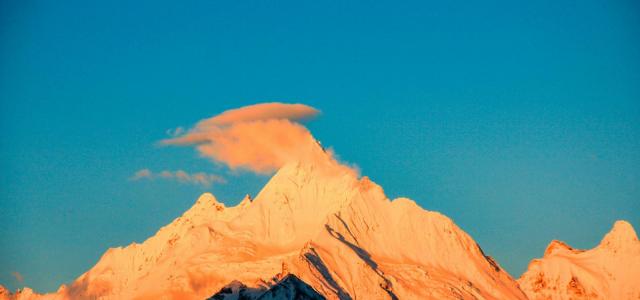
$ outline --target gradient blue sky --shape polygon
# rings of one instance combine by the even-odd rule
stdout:
[[[107,248],[142,241],[188,208],[203,191],[211,191],[227,204],[236,204],[245,193],[255,194],[268,178],[244,172],[233,173],[198,156],[193,149],[156,147],[168,128],[186,126],[230,108],[266,101],[301,102],[321,109],[322,116],[306,124],[315,136],[382,186],[390,197],[408,196],[427,209],[445,212],[516,278],[532,258],[540,256],[551,239],[561,239],[577,247],[594,247],[616,219],[628,219],[637,229],[640,225],[640,7],[633,1],[447,1],[441,2],[239,1],[2,1],[0,5],[0,214],[0,283],[12,289],[26,284],[40,291],[51,291],[90,268]],[[127,179],[140,168],[198,171],[220,174],[229,182],[207,188],[170,181],[131,181]],[[24,275],[22,284],[12,277],[12,271]]]

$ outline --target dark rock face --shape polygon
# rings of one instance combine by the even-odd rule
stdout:
[[[207,300],[254,300],[266,291],[266,288],[250,288],[238,281],[233,281],[221,289],[214,295]]]
[[[283,299],[292,300],[325,300],[325,297],[320,294],[307,284],[294,275],[293,274],[289,274],[259,297],[259,300]]]
[[[207,300],[325,300],[325,297],[320,294],[293,274],[289,274],[268,289],[260,288],[251,288],[237,281],[233,281]]]

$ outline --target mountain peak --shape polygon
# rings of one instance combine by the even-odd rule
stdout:
[[[240,202],[237,206],[239,207],[243,207],[247,206],[253,201],[252,197],[248,194],[245,195],[245,196]]]
[[[599,246],[588,250],[577,250],[559,241],[552,241],[547,248],[543,258],[533,260],[527,269],[518,280],[520,287],[530,299],[636,299],[640,292],[640,287],[637,283],[640,273],[640,243],[632,226],[627,221],[617,221],[609,233],[605,235]]]
[[[201,195],[196,201],[193,206],[186,211],[178,220],[182,220],[181,224],[188,220],[188,224],[201,224],[214,221],[212,220],[230,220],[251,205],[252,201],[250,196],[247,194],[239,204],[235,206],[228,207],[223,203],[218,201],[216,197],[212,194],[207,192]]]
[[[197,200],[194,206],[205,206],[209,207],[214,206],[220,206],[224,209],[225,205],[217,200],[217,198],[212,194],[208,192],[204,192]]]
[[[620,249],[625,248],[630,245],[638,244],[638,238],[636,233],[633,227],[629,222],[623,220],[619,220],[614,223],[612,228],[605,236],[602,240],[599,247],[602,247],[612,249]]]
[[[207,192],[202,194],[196,201],[192,207],[184,213],[183,217],[192,217],[208,215],[214,212],[220,212],[224,211],[226,207],[223,203],[219,202],[213,194]]]
[[[565,251],[574,252],[572,253],[580,252],[580,250],[576,250],[564,242],[557,240],[553,240],[547,247],[544,253],[544,257],[547,257],[555,253],[563,252]]]
[[[286,164],[276,172],[280,174],[284,170],[288,170],[295,169],[296,172],[303,170],[321,175],[333,177],[334,176],[341,176],[347,174],[355,178],[359,177],[357,170],[338,161],[334,153],[331,148],[328,149],[323,147],[319,141],[315,141],[314,143],[308,143],[305,150],[302,151],[304,154]]]

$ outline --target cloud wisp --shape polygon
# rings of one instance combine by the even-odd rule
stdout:
[[[219,183],[223,184],[227,181],[222,177],[215,174],[210,174],[202,172],[193,173],[189,173],[182,170],[173,171],[165,170],[155,173],[148,169],[142,169],[137,171],[134,175],[129,178],[133,181],[162,179],[171,180],[176,180],[181,183],[186,183],[198,185],[205,187],[209,187],[215,183]]]
[[[218,115],[200,121],[191,129],[180,135],[161,141],[163,145],[195,146],[200,154],[217,162],[224,163],[232,170],[245,169],[261,174],[269,174],[293,159],[303,156],[308,150],[308,145],[313,145],[315,140],[309,131],[296,121],[308,119],[319,115],[319,110],[303,104],[263,103],[225,111]]]
[[[11,273],[12,277],[20,284],[22,284],[24,282],[24,278],[23,275],[16,271],[12,272]]]

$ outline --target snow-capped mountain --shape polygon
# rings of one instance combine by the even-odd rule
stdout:
[[[55,294],[37,295],[27,288],[11,296],[0,290],[0,296],[21,299],[216,299],[306,299],[314,299],[316,294],[327,299],[523,299],[542,294],[532,289],[530,277],[539,273],[531,268],[520,281],[525,288],[523,293],[516,281],[490,257],[486,256],[474,240],[444,215],[425,210],[408,198],[389,200],[381,187],[365,177],[359,178],[353,170],[340,164],[319,146],[314,144],[308,156],[301,160],[289,163],[280,169],[252,201],[248,196],[235,207],[227,207],[208,192],[203,194],[189,210],[142,243],[108,250],[94,266],[68,286],[62,286]],[[598,253],[598,262],[607,263],[611,251],[629,252],[629,257],[639,258],[637,246]],[[615,230],[605,240],[607,245],[629,240],[628,232],[619,237]],[[593,275],[608,285],[609,273]],[[639,268],[636,263],[629,274],[636,276]],[[547,254],[540,264],[546,266]],[[577,258],[566,263],[580,263]],[[544,269],[544,274],[556,274]]]
[[[533,260],[530,264],[528,269],[518,280],[522,289],[531,300],[546,299],[640,299],[640,242],[632,226],[624,221],[617,221],[612,229],[603,239],[598,246],[590,250],[577,250],[560,241],[552,241],[546,249],[543,258]]]

